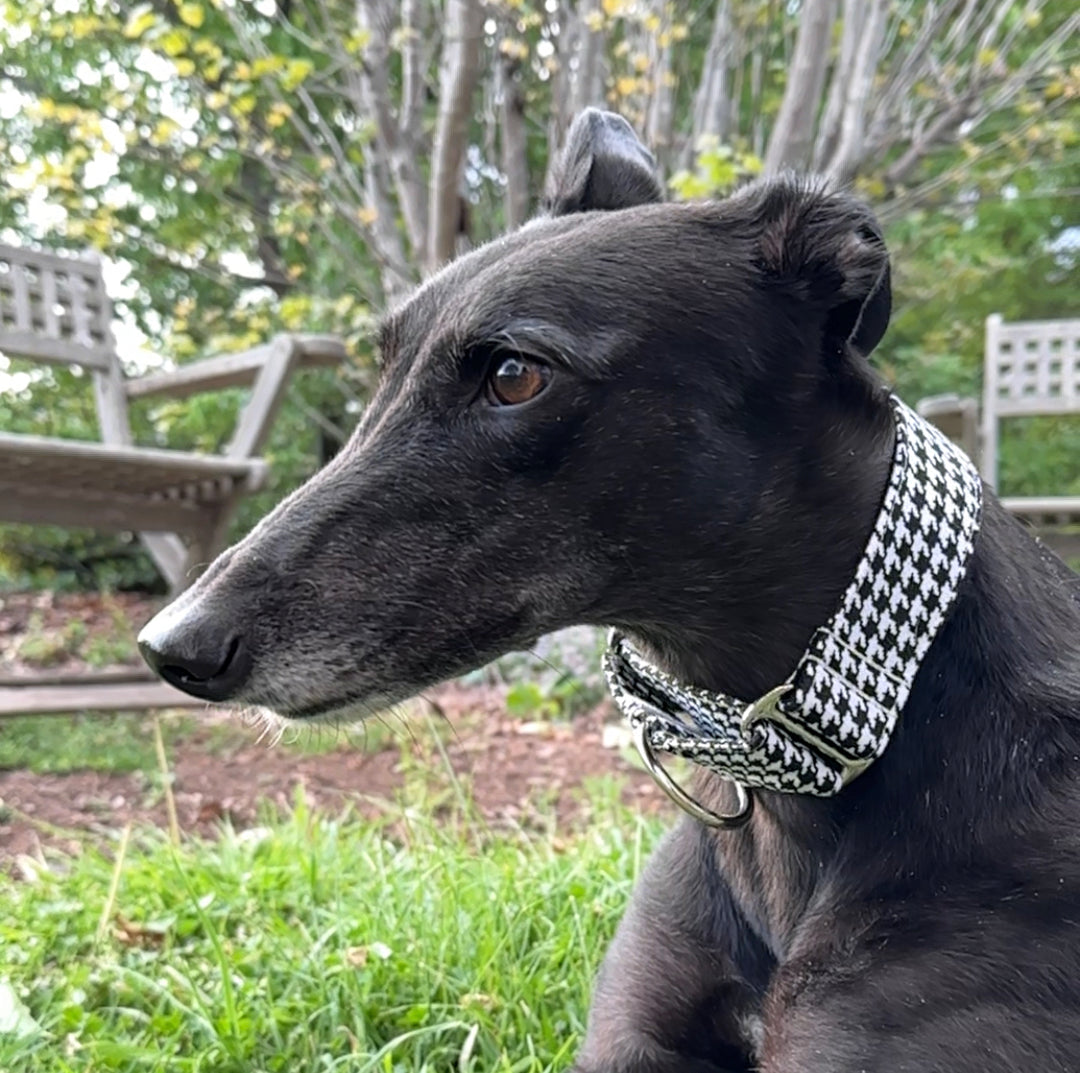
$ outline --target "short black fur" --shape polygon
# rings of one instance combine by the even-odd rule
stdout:
[[[663,205],[649,155],[619,118],[590,110],[574,124],[541,219],[447,267],[386,320],[384,380],[351,443],[143,632],[145,652],[156,666],[213,665],[217,653],[239,644],[247,674],[214,697],[270,706],[287,718],[340,717],[375,709],[575,621],[620,626],[674,674],[705,687],[754,698],[785,679],[851,579],[879,505],[894,446],[887,391],[865,361],[885,332],[890,310],[889,259],[874,215],[852,197],[791,176],[756,184],[715,205]],[[577,1073],[984,1073],[989,1070],[1062,1073],[1080,1065],[1080,580],[1008,516],[988,489],[976,551],[951,617],[930,649],[885,756],[834,799],[762,794],[750,825],[736,832],[707,832],[687,818],[666,838],[647,870],[604,964]],[[532,359],[555,347],[548,389],[521,407],[490,407],[482,390],[488,362],[462,356],[470,345],[515,346]],[[731,787],[704,774],[696,790],[704,803],[726,810]]]

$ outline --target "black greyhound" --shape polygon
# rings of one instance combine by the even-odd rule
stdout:
[[[675,679],[738,697],[759,697],[787,678],[853,578],[889,482],[896,434],[890,397],[866,362],[889,320],[888,256],[872,213],[848,196],[791,178],[760,182],[717,204],[663,204],[649,156],[620,118],[590,110],[576,121],[543,216],[443,269],[383,323],[383,381],[350,444],[142,631],[143,653],[163,677],[198,697],[264,706],[288,719],[345,718],[376,710],[573,622],[614,625]],[[1080,1069],[1080,594],[1079,579],[1012,520],[987,490],[977,540],[948,616],[922,661],[887,750],[857,778],[831,797],[759,790],[755,810],[738,829],[716,830],[686,817],[656,852],[605,961],[577,1070],[586,1073],[762,1071],[766,1073],[1042,1073]],[[704,770],[693,794],[706,810],[731,812],[732,784]]]

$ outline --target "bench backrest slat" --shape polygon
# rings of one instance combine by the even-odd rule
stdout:
[[[0,354],[44,363],[87,367],[92,376],[102,439],[106,444],[121,445],[130,442],[123,377],[111,329],[112,309],[99,260],[70,257],[0,244]]]
[[[1008,417],[1080,414],[1080,319],[1041,321],[1005,322],[998,314],[987,318],[982,417],[981,469],[984,479],[993,487],[997,486],[999,428],[1001,420]]]
[[[100,263],[87,259],[62,257],[38,251],[0,245],[0,351],[9,356],[56,364],[79,364],[90,368],[111,371],[119,371],[111,329],[112,310],[105,287]]]

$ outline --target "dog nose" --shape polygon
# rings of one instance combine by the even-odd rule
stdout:
[[[249,648],[241,635],[216,622],[184,616],[178,620],[169,614],[170,609],[166,608],[143,628],[138,637],[138,646],[145,661],[156,674],[173,686],[195,697],[215,702],[225,701],[236,694],[249,675],[252,663]]]

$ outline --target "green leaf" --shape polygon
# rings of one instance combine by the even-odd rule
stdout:
[[[21,1001],[8,981],[0,979],[0,1038],[5,1036],[22,1039],[41,1033],[41,1027],[34,1019],[25,1005]]]

